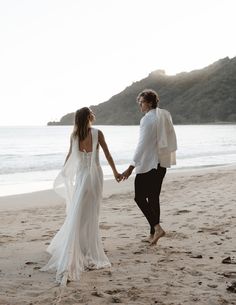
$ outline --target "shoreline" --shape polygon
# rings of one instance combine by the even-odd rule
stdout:
[[[234,121],[230,122],[226,121],[220,121],[218,122],[206,122],[192,123],[186,122],[188,123],[174,123],[174,126],[179,125],[236,125],[236,122]],[[42,125],[40,126],[51,127],[61,127],[59,126],[73,127],[74,124],[73,123],[68,125],[69,124],[63,124],[59,122],[50,121],[46,125]],[[135,124],[128,125],[126,124],[118,124],[114,125],[110,124],[95,124],[95,123],[92,125],[97,126],[139,126],[139,123]]]
[[[19,194],[15,194],[7,196],[0,196],[0,210],[19,210],[27,208],[40,207],[44,207],[55,206],[64,204],[64,199],[57,195],[53,189],[47,189],[25,193]],[[236,164],[232,164],[228,165],[210,166],[197,168],[175,169],[168,170],[165,178],[164,179],[164,183],[167,179],[167,182],[172,180],[179,176],[179,177],[183,177],[192,176],[196,174],[204,174],[217,171],[224,171],[236,169]],[[134,174],[128,180],[118,183],[113,179],[104,180],[103,193],[103,197],[104,199],[110,196],[120,194],[125,194],[130,192],[134,192]]]
[[[53,186],[54,177],[52,180],[32,181],[25,182],[21,184],[18,183],[14,184],[0,185],[1,189],[0,195],[0,199],[6,197],[14,196],[19,195],[23,195],[37,192],[46,191],[52,190],[52,184]],[[168,171],[172,172],[182,172],[192,171],[211,168],[215,168],[229,166],[236,166],[236,163],[230,163],[228,164],[220,164],[206,165],[198,166],[178,167],[174,167]],[[104,174],[104,180],[105,184],[108,181],[113,180],[113,176],[110,172],[108,176]],[[17,175],[20,174],[26,174],[30,175],[44,173],[44,171],[35,171],[37,172],[16,173]],[[59,170],[54,170],[48,172],[53,172],[55,177],[61,169],[57,169]],[[126,166],[122,165],[123,170],[128,167],[128,164],[124,165]],[[17,179],[21,179],[20,175]],[[12,189],[14,189],[14,193],[12,193]],[[105,171],[103,168],[103,172]]]

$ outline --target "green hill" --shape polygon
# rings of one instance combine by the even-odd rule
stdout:
[[[158,70],[151,73],[145,78],[134,83],[121,92],[113,96],[107,101],[95,106],[91,106],[96,115],[96,124],[101,125],[130,125],[139,124],[141,116],[136,101],[136,97],[140,91],[146,88],[154,89],[158,92],[160,99],[160,107],[169,110],[171,113],[175,124],[223,123],[230,122],[236,123],[236,57],[230,59],[227,57],[216,62],[202,69],[189,72],[180,73],[174,76],[167,76],[164,71]],[[60,122],[49,122],[48,125],[69,125],[73,124],[74,113],[69,113],[61,118]]]

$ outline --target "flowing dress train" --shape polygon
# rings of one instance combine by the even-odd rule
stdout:
[[[61,228],[55,235],[47,249],[52,256],[46,266],[40,270],[45,271],[51,269],[56,269],[56,281],[66,286],[67,280],[79,280],[81,272],[88,268],[100,268],[112,266],[104,252],[99,230],[99,217],[100,203],[102,198],[103,174],[99,160],[99,149],[97,148],[98,140],[98,130],[92,127],[92,152],[83,152],[79,150],[79,144],[77,139],[72,139],[72,152],[65,165],[57,177],[54,182],[54,190],[66,200],[66,218]]]

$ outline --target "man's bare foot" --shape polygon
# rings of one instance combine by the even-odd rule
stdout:
[[[164,236],[165,235],[165,231],[161,228],[159,228],[155,230],[154,236],[151,242],[151,245],[156,245],[156,244],[159,239],[160,238]]]
[[[148,237],[144,239],[142,239],[142,242],[151,243],[151,242],[153,239],[154,238],[154,234],[150,234],[149,237]]]

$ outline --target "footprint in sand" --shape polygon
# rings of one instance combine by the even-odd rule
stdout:
[[[206,212],[202,210],[199,211],[197,211],[197,214],[204,214]]]
[[[202,272],[195,270],[185,269],[185,273],[186,272],[193,276],[201,276],[204,274]]]
[[[186,220],[191,222],[193,220],[200,219],[197,217],[192,217],[190,218],[186,218],[188,219]]]
[[[21,232],[16,234],[16,236],[21,237],[25,235],[25,232],[23,231]]]
[[[39,263],[36,262],[29,261],[25,262],[25,265],[37,265]]]
[[[167,232],[165,236],[165,237],[169,238],[180,239],[180,240],[182,239],[186,239],[190,238],[185,234],[180,232],[173,231],[169,231],[171,232]]]
[[[0,234],[0,244],[4,244],[5,243],[17,241],[17,238],[13,237],[14,236],[6,235],[2,234],[1,236]]]
[[[141,248],[140,246],[140,248],[132,252],[133,254],[137,255],[145,253],[145,251],[148,249],[144,248]]]
[[[141,292],[140,289],[139,289],[134,286],[132,287],[129,289],[128,288],[127,295],[130,299],[130,300],[134,301],[138,299]],[[144,278],[145,283],[146,282],[150,282],[150,279],[148,278]]]
[[[192,212],[189,210],[183,209],[185,210],[176,210],[178,211],[173,214],[174,215],[179,215],[187,213],[188,213]]]
[[[107,230],[111,229],[112,227],[116,227],[115,226],[103,224],[100,224],[99,228],[100,226],[100,229]]]

